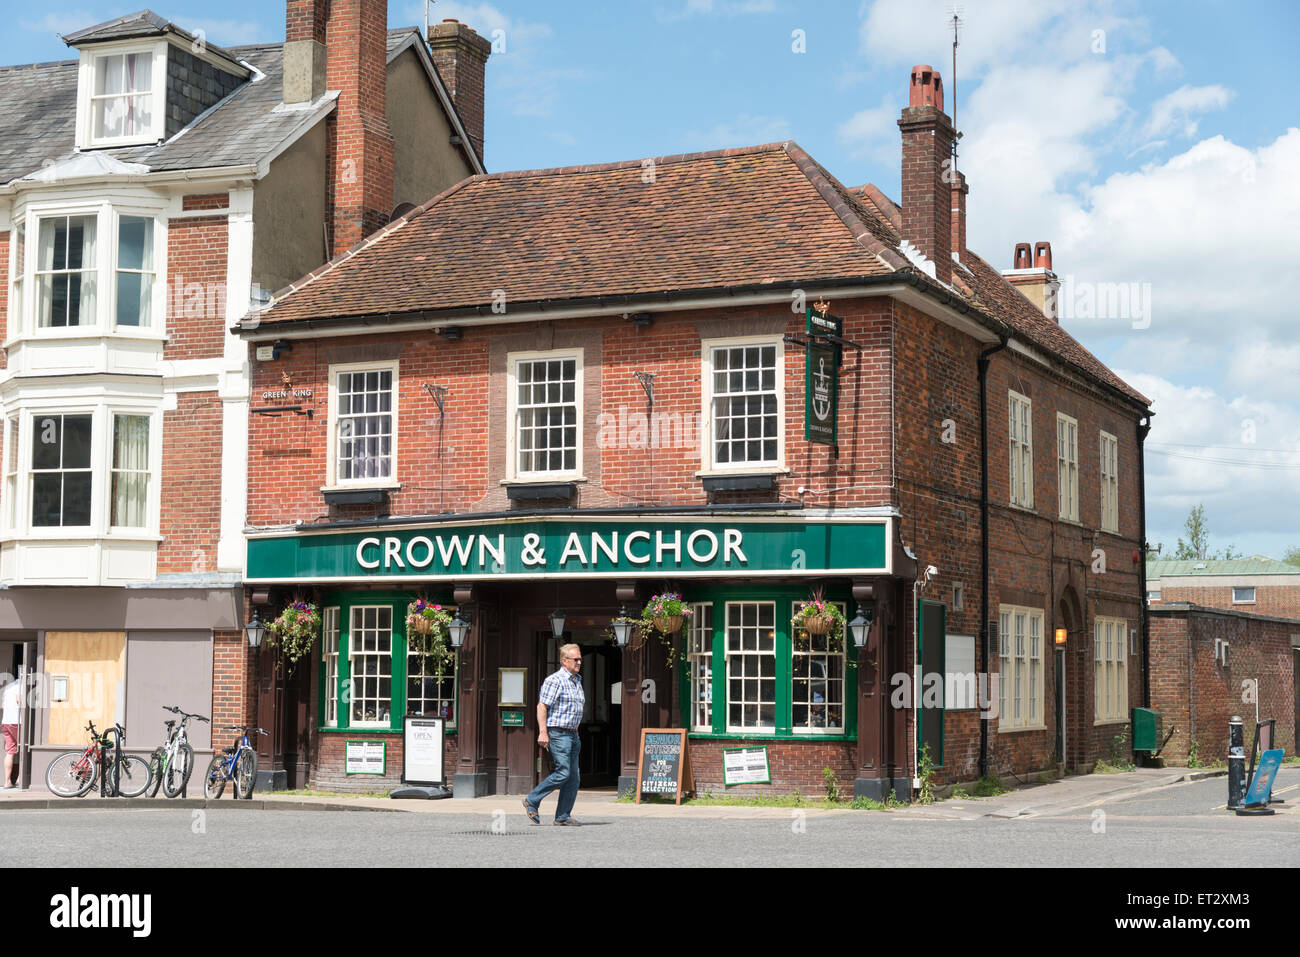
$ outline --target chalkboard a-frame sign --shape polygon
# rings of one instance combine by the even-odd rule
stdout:
[[[691,774],[686,729],[643,729],[641,734],[636,783],[636,803],[641,803],[642,795],[674,795],[676,804],[680,805],[684,793],[693,793],[693,778]]]

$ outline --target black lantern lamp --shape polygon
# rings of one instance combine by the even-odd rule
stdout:
[[[849,628],[856,648],[864,647],[872,623],[873,611],[864,610],[859,603],[856,617],[849,622]]]
[[[265,633],[266,627],[255,609],[252,619],[246,623],[245,630],[248,639],[249,647],[254,650],[258,649],[261,644]]]
[[[620,610],[619,616],[613,620],[611,625],[618,648],[623,648],[627,646],[630,640],[632,632],[636,625],[635,619],[627,618],[626,609],[624,605]]]
[[[549,619],[552,630],[553,636],[558,639],[563,638],[565,627],[566,615],[564,611],[558,608],[550,614]]]
[[[470,628],[470,622],[468,612],[464,618],[459,610],[448,626],[448,630],[451,646],[455,649],[460,649],[463,645],[465,639]]]

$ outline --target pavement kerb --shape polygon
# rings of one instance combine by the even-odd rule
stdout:
[[[519,795],[493,795],[477,798],[455,798],[440,800],[395,800],[385,797],[343,797],[269,794],[248,800],[189,798],[58,798],[40,790],[13,795],[0,794],[0,809],[24,810],[95,809],[208,809],[330,811],[368,811],[414,813],[490,814],[498,810],[523,816]],[[1062,813],[1173,785],[1226,775],[1226,769],[1169,769],[1155,776],[1152,769],[1117,774],[1073,776],[1020,789],[992,798],[953,798],[931,805],[911,805],[891,812],[907,816],[971,819],[977,817],[1017,818]],[[859,813],[845,808],[649,804],[619,802],[604,792],[580,796],[574,810],[574,817],[671,817],[752,819],[791,818],[791,811],[802,811],[807,817]]]

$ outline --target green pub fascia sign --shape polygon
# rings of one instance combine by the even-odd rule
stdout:
[[[390,527],[341,532],[307,532],[249,537],[245,580],[250,583],[286,581],[424,580],[482,578],[517,579],[569,577],[619,577],[816,576],[828,574],[890,574],[889,518],[750,519],[724,522],[713,520],[577,520],[559,519],[495,520],[481,523]]]

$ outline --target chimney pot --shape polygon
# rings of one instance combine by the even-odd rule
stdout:
[[[1035,247],[1034,264],[1036,268],[1052,269],[1052,256],[1050,243],[1045,241],[1039,241]]]
[[[1029,243],[1017,243],[1014,250],[1013,263],[1013,269],[1027,269],[1032,268],[1032,261]]]
[[[943,92],[941,76],[934,68],[928,65],[917,65],[912,68],[909,98],[909,107],[913,108],[927,106],[932,106],[943,112]]]

